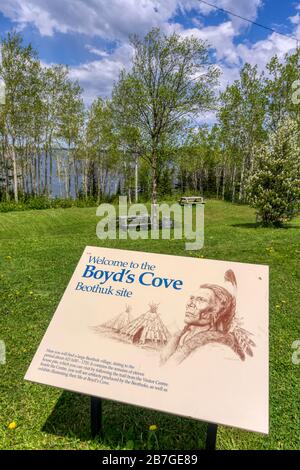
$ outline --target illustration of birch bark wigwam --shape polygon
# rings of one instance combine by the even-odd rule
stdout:
[[[124,336],[134,344],[148,346],[157,349],[159,349],[169,341],[171,335],[161,319],[158,310],[158,304],[152,303],[149,304],[149,310],[132,321],[126,326],[120,330],[120,334]]]
[[[131,315],[132,308],[130,305],[126,305],[125,310],[125,311],[114,317],[102,325],[101,326],[108,329],[115,330],[113,331],[118,332],[121,330],[130,323],[133,319],[134,318],[132,314]]]
[[[126,305],[125,310],[116,316],[115,316],[106,322],[96,326],[90,328],[96,333],[102,334],[109,335],[118,339],[118,334],[120,331],[122,329],[132,321],[134,317],[131,312],[133,308],[129,305]]]

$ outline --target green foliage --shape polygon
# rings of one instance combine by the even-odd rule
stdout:
[[[5,85],[5,104],[0,107],[0,140],[1,144],[0,163],[0,193],[5,193],[6,197],[13,191],[15,201],[18,202],[19,196],[25,193],[40,196],[45,193],[51,196],[51,191],[53,176],[53,161],[54,147],[67,147],[68,151],[65,155],[64,162],[57,161],[58,178],[64,180],[67,199],[70,195],[71,175],[74,179],[75,191],[78,195],[78,165],[75,161],[75,151],[84,122],[84,107],[81,95],[82,91],[77,82],[69,79],[67,67],[56,65],[46,68],[42,66],[37,54],[30,45],[24,47],[22,36],[16,33],[8,34],[1,42],[1,50],[0,77]]]
[[[298,122],[299,129],[300,131],[300,119],[299,104],[295,103],[292,96],[294,91],[293,87],[293,83],[300,79],[300,48],[298,48],[294,54],[286,54],[284,61],[281,60],[275,55],[266,66],[269,76],[266,80],[266,92],[268,96],[267,121],[270,128],[274,130],[282,120],[288,116]]]
[[[42,197],[36,197],[21,199],[17,203],[13,201],[4,202],[0,202],[0,213],[15,211],[35,210],[54,209],[59,208],[82,207],[93,207],[97,205],[96,199],[91,197],[87,198],[74,199],[60,198],[56,198],[50,199],[46,197],[40,196]]]
[[[161,172],[159,176],[158,185],[159,190],[158,193],[159,197],[169,196],[172,195],[173,191],[172,183],[173,173],[172,169],[168,168],[164,168]]]
[[[113,104],[118,122],[137,130],[145,148],[142,156],[148,163],[151,170],[152,189],[151,187],[152,202],[156,203],[158,190],[158,173],[167,154],[166,145],[178,143],[187,119],[192,119],[201,112],[210,110],[215,107],[215,87],[220,71],[214,66],[209,65],[208,48],[206,43],[194,37],[188,38],[182,38],[177,32],[170,35],[163,34],[158,28],[153,28],[142,40],[137,36],[132,36],[131,43],[135,51],[132,68],[129,72],[122,72],[113,92]]]
[[[245,201],[244,184],[247,176],[250,174],[253,161],[253,152],[254,146],[262,142],[265,136],[266,132],[264,125],[266,114],[266,107],[268,100],[264,83],[264,74],[258,74],[257,67],[246,63],[240,72],[240,77],[221,94],[221,106],[218,115],[219,121],[220,141],[222,149],[219,162],[222,168],[222,192],[223,200],[230,191],[230,198],[233,202],[237,199],[240,203]]]
[[[217,106],[217,86],[219,69],[211,63],[208,51],[208,44],[194,37],[183,37],[176,33],[167,35],[155,27],[143,39],[133,35],[131,42],[134,52],[130,68],[122,71],[113,91],[112,100],[97,98],[87,110],[83,107],[82,90],[77,82],[72,80],[67,67],[62,65],[44,67],[33,47],[23,43],[22,35],[10,32],[1,41],[0,79],[4,81],[6,91],[5,104],[0,106],[0,200],[9,200],[12,194],[21,209],[23,195],[51,198],[55,182],[59,182],[60,192],[69,200],[74,187],[75,198],[97,198],[98,202],[109,199],[114,182],[121,181],[118,190],[134,199],[135,185],[139,186],[139,196],[153,201],[172,192],[174,184],[183,193],[213,195],[218,198],[246,203],[245,185],[253,170],[257,154],[256,150],[267,138],[268,132],[275,131],[282,120],[290,117],[296,122],[300,133],[300,117],[299,106],[293,98],[294,86],[300,78],[300,49],[280,60],[275,55],[266,67],[267,72],[260,73],[256,67],[247,63],[241,67],[240,76],[222,92]],[[217,110],[217,121],[213,127],[198,124],[204,112]],[[32,205],[46,208],[48,203],[35,200]],[[171,179],[167,173],[171,167],[175,177]]]
[[[190,189],[194,194],[203,194],[204,185],[207,185],[210,170],[214,168],[218,162],[218,148],[220,144],[218,140],[219,135],[216,126],[213,126],[209,131],[208,126],[204,125],[196,129],[191,129],[187,132],[186,137],[181,148],[178,149],[176,156],[176,162],[178,165],[181,173],[181,177],[188,181],[188,185]],[[185,188],[185,192],[190,190]]]
[[[300,208],[300,148],[298,138],[298,130],[296,122],[290,119],[287,119],[280,123],[277,129],[271,134],[268,142],[257,149],[255,161],[252,175],[249,180],[247,189],[249,200],[252,206],[256,208],[260,219],[263,225],[280,225],[296,216]]]

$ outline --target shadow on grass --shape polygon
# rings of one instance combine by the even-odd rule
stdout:
[[[268,229],[270,228],[278,230],[295,229],[300,229],[300,225],[292,225],[294,224],[285,225],[281,226],[265,227],[258,223],[240,223],[236,224],[232,224],[229,226],[239,228],[258,229]]]
[[[143,449],[152,449],[188,450],[203,449],[205,444],[207,424],[198,421],[177,416],[111,401],[103,400],[103,437],[96,438],[102,448],[111,449],[122,449],[126,448]],[[92,440],[90,429],[90,398],[80,394],[64,391],[60,397],[43,427],[43,432],[88,441]],[[156,436],[158,440],[149,437],[149,426],[154,424],[157,426]]]
[[[258,228],[262,228],[261,225],[260,225],[256,223],[236,223],[238,224],[233,224],[229,225],[232,227],[241,228],[247,228],[251,229],[256,228],[254,229]]]

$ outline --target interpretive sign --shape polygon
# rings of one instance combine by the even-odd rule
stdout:
[[[96,247],[86,247],[42,341],[26,374],[25,379],[99,397],[106,398],[207,421],[268,433],[268,266],[139,252]]]

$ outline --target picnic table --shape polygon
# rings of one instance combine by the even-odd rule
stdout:
[[[151,215],[147,214],[141,214],[143,215],[123,216],[119,216],[117,219],[117,224],[121,230],[134,229],[138,228],[141,230],[148,230],[152,225]],[[162,228],[171,228],[173,225],[173,221],[167,217],[163,216],[161,221],[159,221],[159,226]]]
[[[179,203],[179,204],[183,206],[183,205],[188,204],[205,204],[204,199],[203,197],[199,196],[184,196],[180,198]]]
[[[141,214],[143,215],[125,216],[120,216],[117,218],[117,222],[120,228],[126,230],[128,229],[126,228],[135,228],[139,227],[141,231],[142,230],[148,229],[151,224],[151,217],[147,214]]]

